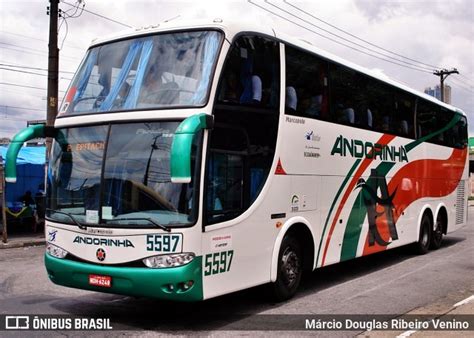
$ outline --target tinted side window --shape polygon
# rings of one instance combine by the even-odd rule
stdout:
[[[416,116],[417,132],[417,137],[420,138],[424,137],[433,133],[437,130],[437,106],[431,103],[426,101],[420,100],[418,104]]]
[[[457,148],[461,148],[462,149],[466,147],[468,142],[468,137],[467,120],[463,115],[454,127],[452,132],[454,136],[453,140],[454,142],[453,146]]]
[[[391,87],[382,82],[372,78],[367,78],[364,88],[366,107],[363,108],[367,111],[368,115],[372,117],[372,123],[371,125],[373,130],[384,133],[392,133],[393,127],[391,119],[392,104],[393,102],[390,92]]]
[[[285,46],[286,56],[286,79],[285,112],[289,114],[308,117],[324,119],[329,119],[328,96],[327,62],[316,56],[304,52],[292,47]]]
[[[353,70],[342,66],[331,64],[330,69],[331,109],[331,114],[335,122],[342,124],[355,125],[356,121],[356,105],[360,98],[360,91],[357,83],[358,77],[357,73]]]
[[[456,115],[457,114],[450,110],[436,105],[430,102],[420,99],[418,103],[416,119],[417,125],[417,137],[420,138],[431,135],[427,142],[433,143],[450,147],[463,148],[467,145],[467,121],[464,116]],[[459,116],[459,121],[450,128],[441,132],[445,128],[451,123],[456,116]]]
[[[206,167],[205,210],[207,225],[223,222],[239,216],[258,198],[269,175],[274,158],[278,130],[279,112],[280,64],[280,44],[276,41],[258,36],[240,36],[234,43],[229,51],[220,80],[213,112],[215,123],[214,129],[210,132]]]
[[[278,106],[279,94],[279,50],[277,43],[262,37],[250,36],[242,36],[236,40],[229,53],[218,91],[218,103],[248,105],[270,108],[274,108]]]
[[[393,106],[391,120],[391,132],[396,135],[413,138],[414,136],[414,117],[415,97],[412,95],[392,88],[390,95],[389,92],[386,93],[393,97]]]

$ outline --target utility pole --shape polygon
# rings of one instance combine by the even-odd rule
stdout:
[[[59,0],[49,0],[50,4],[47,13],[50,17],[49,45],[48,68],[47,104],[47,113],[46,126],[54,126],[54,121],[56,117],[58,108],[58,76],[59,60],[58,37],[58,18],[59,8],[58,10]],[[46,140],[47,151],[46,155],[48,160],[49,159],[51,148],[52,140],[49,136]]]
[[[443,69],[434,71],[433,74],[440,77],[440,81],[441,101],[444,102],[444,80],[451,74],[456,73],[454,74],[459,74],[459,73],[456,68],[454,68],[451,70]]]

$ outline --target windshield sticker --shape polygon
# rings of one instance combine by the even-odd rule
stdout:
[[[107,206],[103,206],[102,209],[102,218],[104,219],[111,220],[113,219],[112,208],[113,207]]]
[[[104,150],[105,148],[105,144],[102,140],[97,142],[89,142],[85,143],[69,144],[67,147],[67,152],[71,152],[74,151],[78,152],[86,150],[90,151],[93,150]]]
[[[98,223],[99,221],[99,219],[98,210],[86,210],[86,223]]]
[[[232,235],[228,234],[230,235],[223,235],[215,236],[211,238],[211,245],[210,250],[213,251],[219,251],[225,249],[231,249],[232,247]]]

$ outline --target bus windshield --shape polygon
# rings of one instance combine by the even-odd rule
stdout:
[[[174,107],[190,107],[203,106],[207,102],[212,73],[217,57],[221,39],[221,33],[214,31],[194,31],[162,34],[124,40],[94,47],[89,50],[66,95],[59,113],[65,115],[140,109],[152,109]]]
[[[47,216],[50,220],[77,225],[96,225],[120,227],[163,227],[194,225],[196,219],[194,202],[196,175],[193,167],[192,173],[194,176],[190,184],[170,183],[170,152],[171,144],[178,122],[133,123],[80,127],[60,129],[59,136],[55,141],[48,172],[48,205]],[[196,163],[195,158],[201,137],[197,135],[193,149],[192,166]]]

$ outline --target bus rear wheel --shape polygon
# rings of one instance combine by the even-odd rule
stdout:
[[[271,284],[271,289],[273,298],[278,301],[283,301],[289,299],[295,295],[299,286],[301,280],[303,268],[303,262],[302,251],[299,242],[293,237],[289,236],[285,236],[282,242],[279,253],[278,262],[277,280]]]
[[[442,242],[443,234],[444,223],[444,219],[441,215],[441,214],[437,216],[436,225],[436,226],[432,233],[431,243],[430,248],[435,250],[440,248]]]
[[[426,254],[430,248],[432,235],[432,222],[430,217],[426,214],[424,214],[421,221],[420,228],[419,238],[417,242],[415,244],[415,249],[418,254]]]

